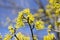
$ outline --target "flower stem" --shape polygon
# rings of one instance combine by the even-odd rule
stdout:
[[[29,21],[29,16],[27,20],[29,26],[30,26],[31,33],[32,39],[33,40],[34,40],[33,29],[32,29],[30,24]]]

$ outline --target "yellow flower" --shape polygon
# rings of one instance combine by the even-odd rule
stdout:
[[[24,23],[21,21],[17,21],[16,26],[17,29],[22,27],[23,25],[24,27]]]
[[[18,18],[23,18],[23,13],[24,15],[23,11],[20,11],[18,14]]]
[[[12,36],[10,34],[6,34],[3,40],[10,40]]]
[[[30,40],[30,37],[28,36],[24,36],[24,40]]]
[[[52,18],[51,11],[47,9],[46,11],[46,15],[47,14],[49,18]]]
[[[21,13],[20,11],[16,21],[16,28],[20,28],[20,27],[24,26],[24,24],[22,20],[23,20],[23,12],[21,10]]]
[[[57,17],[60,13],[59,14],[60,10],[58,9],[55,11],[56,15]]]
[[[51,37],[52,39],[56,37],[55,36],[52,32]]]
[[[17,36],[19,40],[30,40],[30,37],[29,36],[25,36],[20,32],[15,35]],[[15,40],[17,40],[16,37]]]
[[[55,35],[52,33],[48,33],[48,35],[47,35],[49,39],[49,40],[53,40],[54,37],[55,39]]]
[[[53,40],[51,37],[50,33],[49,35],[44,36],[44,40]]]
[[[49,0],[49,3],[53,5],[56,3],[56,0]]]
[[[29,23],[32,24],[34,20],[34,18],[32,14],[28,15],[27,18],[29,18]]]
[[[23,40],[24,35],[20,32],[15,35],[17,36],[19,40]]]
[[[52,40],[51,36],[49,35],[51,34],[44,36],[44,40]]]
[[[14,33],[14,29],[11,24],[8,28],[11,33],[13,34]]]
[[[51,37],[47,35],[47,40],[52,40]]]
[[[43,9],[39,9],[38,12],[42,13],[44,10]]]
[[[43,40],[47,40],[47,36],[44,36]]]
[[[53,6],[55,6],[55,8],[59,9],[60,8],[60,4],[58,3],[57,3]]]
[[[52,25],[50,25],[49,24],[48,29],[52,29]]]
[[[55,39],[55,35],[53,33],[49,33],[52,31],[50,30],[48,30],[48,35],[47,35],[49,40],[53,40],[54,37]]]
[[[27,8],[23,10],[23,13],[28,14],[30,13],[30,9],[28,8]]]
[[[37,21],[35,24],[35,28],[38,30],[44,29],[44,22],[40,20],[41,21]]]
[[[46,8],[49,9],[53,9],[55,7],[52,5],[48,5],[50,4],[46,5]]]
[[[23,12],[26,16],[27,14],[27,20],[29,17],[29,23],[32,24],[34,20],[34,16],[30,13],[30,9],[28,8],[27,8],[23,10]]]
[[[54,3],[54,0],[49,0],[49,3]]]
[[[38,40],[36,35],[35,34],[33,38],[35,39],[33,40]]]

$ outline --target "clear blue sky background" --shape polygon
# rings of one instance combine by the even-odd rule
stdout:
[[[2,6],[0,6],[0,28],[0,32],[3,36],[3,38],[5,34],[8,33],[9,33],[8,27],[10,23],[7,23],[6,25],[7,20],[7,16],[8,17],[12,20],[16,18],[17,14],[20,10],[21,9],[14,9],[9,7],[13,7],[13,5],[7,1],[11,1],[9,0],[0,0],[0,5],[2,4]],[[15,2],[17,6],[22,7],[20,8],[24,8],[37,9],[35,10],[39,9],[39,5],[38,7],[37,3],[35,3],[35,0],[12,0],[12,2]],[[34,34],[36,34],[38,38],[38,39],[42,40],[43,36],[46,35],[47,35],[47,30],[43,29],[45,30],[38,31],[35,29],[33,30]],[[31,35],[30,30],[27,24],[26,27],[24,27],[18,30],[19,33],[19,31],[26,35]],[[46,3],[47,5],[47,0],[40,0],[42,3],[45,8]],[[30,12],[35,13],[33,11]],[[3,6],[4,6],[4,7],[3,8]],[[13,22],[13,24],[14,24],[14,23]]]

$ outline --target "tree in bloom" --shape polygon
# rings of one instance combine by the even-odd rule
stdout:
[[[51,28],[52,30],[52,25],[55,24],[53,25],[57,25],[56,21],[57,22],[56,20],[60,13],[60,2],[56,0],[55,1],[53,0],[49,0],[49,3],[46,7],[46,11],[45,9],[46,13],[42,13],[45,11],[43,9],[39,9],[36,14],[32,14],[29,8],[23,9],[22,11],[18,12],[18,17],[17,15],[16,21],[14,27],[13,27],[11,23],[8,28],[10,33],[10,34],[5,35],[4,40],[10,39],[8,40],[11,40],[14,36],[15,40],[30,40],[30,36],[26,36],[24,35],[20,32],[16,33],[18,32],[16,31],[22,27],[24,27],[26,23],[28,24],[30,29],[31,33],[32,40],[38,40],[37,37],[38,36],[34,36],[33,31],[34,27],[36,30],[43,30],[45,27],[45,23],[42,19],[43,16],[41,15],[45,14],[47,14],[43,17],[48,16],[49,20],[53,19],[54,21],[54,23],[53,22],[52,24],[48,26],[48,35],[46,36],[44,36],[44,40],[53,40],[55,37],[55,35],[50,33]],[[59,21],[58,24],[60,24]],[[54,19],[55,16],[55,21]]]
[[[25,23],[28,23],[29,26],[31,31],[31,35],[32,35],[32,40],[34,40],[33,36],[34,37],[34,35],[33,35],[33,28],[35,27],[38,30],[44,29],[44,22],[43,21],[39,19],[39,22],[38,19],[37,20],[35,20],[35,18],[34,15],[32,15],[32,13],[30,12],[30,9],[28,8],[23,10],[23,11],[19,12],[19,14],[16,21],[16,24],[17,25],[16,28],[19,28],[22,27],[22,25],[24,25]],[[41,10],[38,11],[43,12],[42,8]],[[24,22],[24,21],[26,21]],[[36,21],[36,22],[35,22]]]
[[[30,37],[28,36],[23,35],[21,32],[16,33],[18,29],[26,25],[24,24],[27,23],[28,23],[29,26],[31,31],[32,40],[37,40],[37,36],[36,38],[33,34],[33,30],[34,26],[37,27],[36,29],[39,29],[37,28],[39,27],[35,26],[36,24],[34,22],[35,19],[33,15],[32,14],[31,12],[30,14],[30,9],[29,8],[25,9],[24,10],[19,12],[17,18],[16,19],[16,23],[14,28],[11,23],[8,28],[10,33],[5,35],[4,39],[2,40],[11,40],[14,36],[15,40],[30,40]],[[43,25],[43,24],[42,20],[40,24],[42,24],[39,26]],[[41,26],[40,28],[42,29]],[[33,25],[33,29],[32,27]]]
[[[48,0],[49,3],[48,4],[46,7],[46,13],[51,21],[51,18],[54,22],[51,24],[54,26],[53,31],[55,28],[55,30],[57,33],[58,40],[60,39],[60,35],[59,37],[60,33],[59,34],[60,29],[59,31],[60,27],[59,24],[60,26],[60,0]]]

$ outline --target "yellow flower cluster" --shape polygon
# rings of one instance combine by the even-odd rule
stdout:
[[[29,15],[30,14],[30,10],[31,9],[27,8],[23,10],[23,13]]]
[[[19,40],[30,40],[30,37],[26,36],[25,36],[20,32],[16,34]],[[17,40],[17,38],[14,39]]]
[[[29,17],[29,23],[32,24],[34,20],[34,16],[30,13],[30,10],[31,9],[27,8],[23,10],[23,13],[27,15],[27,20]]]
[[[47,34],[49,35],[44,36],[44,40],[54,40],[52,39],[56,37],[55,36],[52,32],[52,34]]]
[[[52,4],[59,3],[59,1],[57,0],[49,0],[49,3]]]
[[[52,31],[48,29],[47,32],[48,30],[48,35],[44,36],[44,38],[42,39],[47,40],[52,40],[56,37],[55,36],[53,33],[49,33]]]
[[[17,33],[16,36],[17,36],[19,40],[23,40],[23,36],[21,32]]]
[[[11,24],[8,28],[11,33],[14,34],[14,29],[12,25]]]
[[[3,40],[11,40],[11,36],[12,37],[10,34],[6,34]]]
[[[34,18],[32,14],[30,14],[27,16],[27,20],[29,17],[29,23],[32,24],[34,20]]]
[[[52,12],[55,10],[53,10],[54,8],[55,7],[49,4],[47,5],[46,6],[46,13],[49,18],[52,18]]]
[[[49,3],[47,6],[47,8],[50,8],[52,12],[54,12],[57,17],[60,13],[59,14],[60,10],[60,4],[58,0],[49,0],[50,5]],[[51,14],[51,12],[50,12],[47,13]],[[47,10],[49,11],[49,9]]]
[[[49,0],[49,3],[52,4],[54,3],[54,0]]]
[[[58,0],[51,0],[49,2],[52,2],[50,4],[47,4],[50,5],[50,7],[52,7],[53,11],[55,12],[56,16],[58,16],[60,13],[59,13],[60,12],[60,4]],[[53,3],[55,3],[53,4]],[[50,4],[51,4],[51,5]]]
[[[21,12],[23,11],[19,12],[16,22],[16,28],[20,28],[20,27],[24,26],[24,24],[22,20],[23,18],[23,12]]]
[[[60,4],[56,3],[54,7],[56,8],[55,11],[56,16],[60,15]]]
[[[44,29],[44,22],[40,20],[35,23],[35,28],[38,30]]]
[[[16,28],[20,28],[20,27],[24,26],[24,24],[23,19],[26,14],[27,16],[26,15],[27,18],[25,19],[29,18],[29,23],[32,23],[34,21],[34,17],[33,16],[30,12],[30,9],[28,8],[24,9],[23,11],[19,12],[16,22]]]

